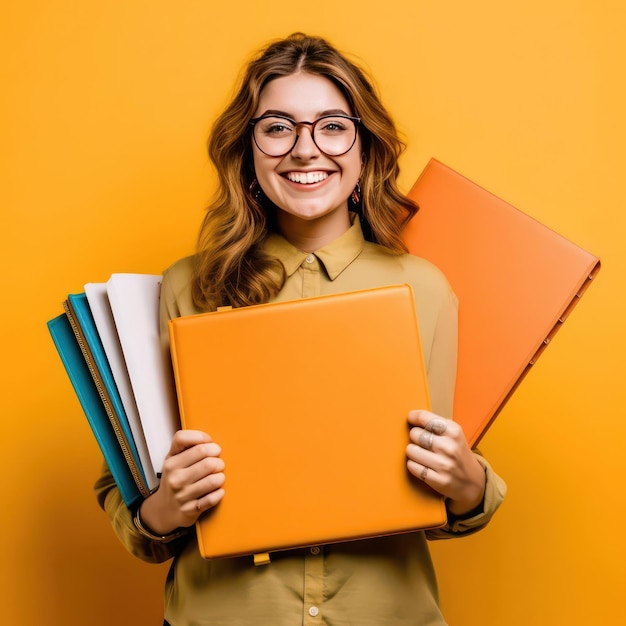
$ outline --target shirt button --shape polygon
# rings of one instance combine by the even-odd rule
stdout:
[[[321,551],[319,547],[315,546],[313,547],[311,547],[310,551],[312,555],[318,555],[320,552]]]
[[[310,616],[315,617],[319,614],[319,610],[318,607],[314,606],[313,606],[309,608],[309,612],[308,610]]]
[[[309,254],[305,259],[308,264],[314,263],[315,257],[313,254]]]

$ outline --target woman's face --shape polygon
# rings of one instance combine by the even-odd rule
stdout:
[[[309,126],[299,126],[298,139],[294,148],[284,156],[274,157],[265,155],[252,139],[253,157],[256,177],[264,193],[279,209],[278,222],[284,232],[285,227],[301,230],[324,224],[324,228],[335,229],[334,236],[339,236],[348,226],[348,200],[358,181],[362,167],[360,138],[358,137],[350,150],[341,156],[326,156],[313,141]],[[254,117],[260,117],[269,113],[289,118],[297,122],[313,122],[324,115],[335,114],[353,115],[346,98],[335,84],[325,77],[301,72],[272,80],[263,88]]]

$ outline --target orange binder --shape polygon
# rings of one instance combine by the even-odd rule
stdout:
[[[569,314],[600,269],[599,259],[441,163],[432,159],[408,194],[420,206],[420,210],[407,226],[404,237],[410,251],[431,261],[443,271],[459,298],[459,358],[454,410],[455,419],[461,423],[470,445],[477,443]]]
[[[406,470],[407,414],[411,408],[429,408],[428,392],[411,286],[401,285],[364,291],[247,307],[174,319],[169,324],[173,365],[183,427],[206,430],[222,448],[226,469],[226,494],[222,502],[197,522],[200,551],[205,558],[250,554],[402,532],[444,525],[446,518],[442,499]]]

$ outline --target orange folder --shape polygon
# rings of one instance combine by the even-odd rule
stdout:
[[[202,516],[197,525],[200,550],[205,558],[251,554],[403,532],[443,525],[447,519],[442,499],[406,470],[407,414],[412,408],[429,408],[427,384],[411,286],[400,285],[350,293],[254,306],[173,319],[169,324],[173,365],[183,428],[206,430],[222,448],[226,469],[226,494],[219,506]]]
[[[459,299],[459,358],[454,410],[455,419],[462,424],[467,439],[472,446],[477,443],[577,303],[600,269],[599,259],[441,163],[432,159],[408,194],[421,208],[407,227],[403,237],[411,252],[431,261],[443,271]]]

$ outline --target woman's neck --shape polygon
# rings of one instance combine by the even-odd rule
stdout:
[[[295,247],[304,252],[313,252],[323,247],[338,238],[350,228],[351,224],[348,211],[337,211],[321,217],[310,220],[299,218],[279,210],[277,217],[277,224],[279,232]]]

